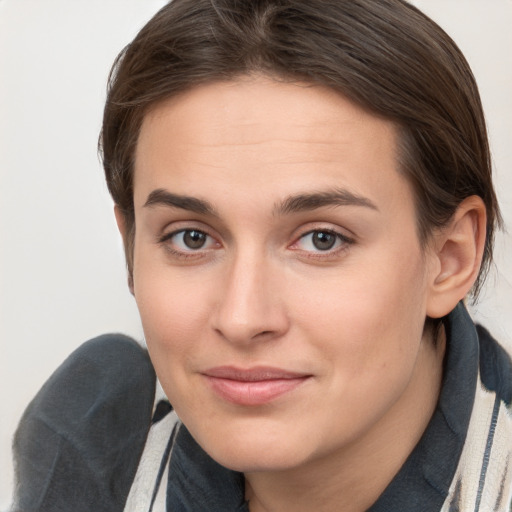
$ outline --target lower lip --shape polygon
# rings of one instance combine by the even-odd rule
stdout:
[[[288,379],[274,379],[259,381],[242,381],[206,376],[213,391],[226,400],[237,405],[250,406],[264,405],[285,394],[295,389],[305,382],[309,378],[308,376]]]

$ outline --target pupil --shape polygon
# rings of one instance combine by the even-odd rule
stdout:
[[[334,245],[336,241],[336,236],[330,233],[326,232],[315,232],[313,235],[313,244],[316,249],[325,251],[331,249]]]
[[[186,246],[191,249],[198,249],[202,247],[205,243],[206,235],[199,231],[192,230],[184,232],[184,237],[183,239]]]

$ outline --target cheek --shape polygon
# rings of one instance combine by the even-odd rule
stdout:
[[[158,378],[168,398],[182,419],[190,416],[188,409],[203,399],[199,396],[192,400],[188,394],[191,389],[190,372],[193,367],[194,354],[200,352],[201,332],[205,327],[206,315],[200,295],[188,287],[181,288],[178,292],[172,279],[163,279],[161,275],[155,278],[139,275],[139,279],[135,278],[135,296],[141,317],[147,348]],[[201,409],[208,404],[197,406]]]
[[[405,261],[395,249],[380,252],[380,257],[366,262],[362,261],[343,272],[332,275],[322,283],[309,287],[317,292],[311,294],[308,300],[297,305],[297,318],[309,332],[309,339],[336,365],[345,371],[337,373],[345,378],[360,382],[368,379],[369,385],[380,378],[389,379],[394,376],[398,379],[412,371],[421,340],[425,315],[426,291],[424,265],[419,250],[412,248],[405,254],[411,254]]]
[[[198,302],[185,294],[176,292],[173,286],[166,286],[164,279],[141,279],[137,276],[135,280],[135,296],[143,325],[148,345],[152,347],[161,345],[178,348],[185,344],[183,340],[190,335],[197,322],[196,317],[200,314]]]
[[[188,366],[189,355],[196,351],[201,339],[200,333],[204,331],[208,319],[209,287],[204,283],[200,286],[196,280],[177,275],[170,268],[155,264],[146,264],[141,257],[134,267],[134,293],[141,319],[148,349],[159,378],[165,389],[170,389],[174,386],[164,384],[171,379],[179,379]]]

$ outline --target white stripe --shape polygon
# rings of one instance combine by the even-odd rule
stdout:
[[[144,449],[124,510],[124,512],[144,512],[149,510],[154,489],[163,456],[174,426],[178,423],[179,420],[174,410],[150,428]],[[166,485],[161,485],[157,499],[153,507],[153,512],[165,512],[165,491]],[[160,496],[162,487],[164,491],[163,502]],[[167,479],[167,468],[164,477],[164,483]]]
[[[152,512],[166,512],[166,496],[169,467],[169,463],[168,462],[172,453],[172,446],[171,448],[171,452],[168,459],[162,476],[157,494],[155,501],[153,505]]]
[[[474,405],[465,443],[449,493],[441,512],[448,512],[455,493],[457,482],[461,481],[460,501],[455,504],[460,512],[473,511],[477,500],[479,484],[486,447],[493,416],[496,394],[485,389],[478,379]],[[500,409],[488,468],[480,504],[479,512],[508,512],[510,504],[510,494],[512,485],[512,468],[509,464],[512,459],[512,418],[502,402]],[[496,501],[500,493],[500,486],[504,483],[504,494],[502,504],[496,509]]]

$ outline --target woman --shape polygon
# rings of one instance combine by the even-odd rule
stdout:
[[[490,160],[481,105],[471,71],[456,46],[440,28],[409,4],[396,0],[286,0],[236,1],[176,0],[162,9],[120,55],[113,68],[100,141],[106,177],[125,245],[130,289],[140,310],[149,355],[123,337],[102,337],[84,345],[57,371],[28,409],[17,433],[18,510],[264,510],[508,510],[512,488],[511,361],[484,329],[476,330],[461,301],[477,293],[492,255],[493,232],[501,220],[491,180]],[[156,394],[153,367],[166,397]]]

